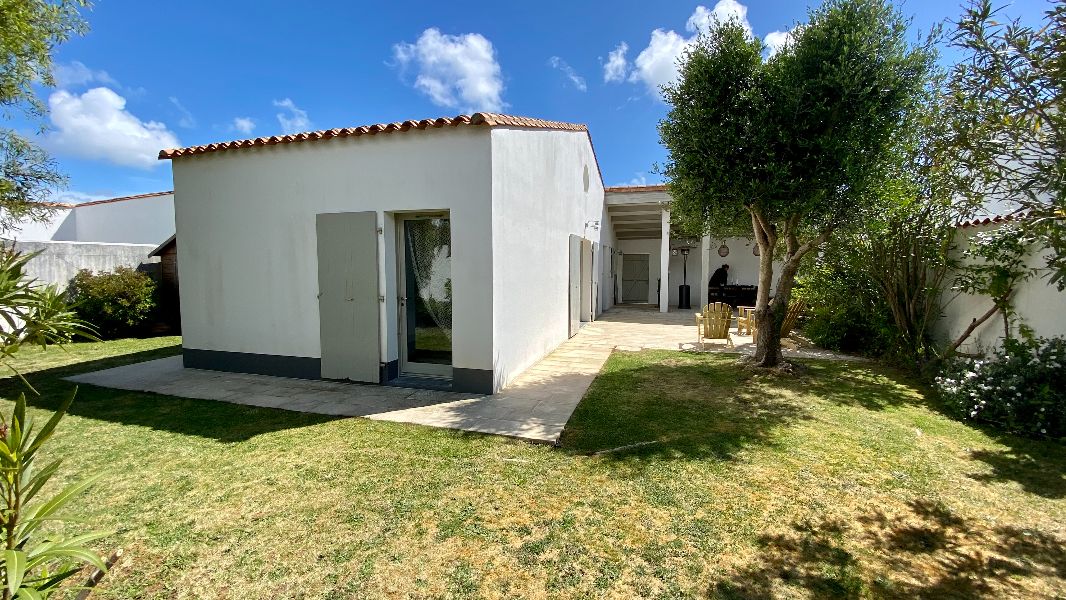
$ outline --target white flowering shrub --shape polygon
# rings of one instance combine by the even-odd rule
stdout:
[[[1030,336],[1026,339],[1009,339],[987,359],[959,359],[949,364],[935,381],[942,399],[963,418],[990,423],[1009,432],[1039,437],[1066,438],[1066,337],[1036,338]]]

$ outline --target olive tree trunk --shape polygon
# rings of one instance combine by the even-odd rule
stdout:
[[[801,222],[801,215],[792,215],[785,221],[782,235],[778,234],[777,226],[765,218],[759,210],[754,207],[750,209],[755,236],[760,252],[759,283],[755,310],[756,330],[754,365],[761,367],[776,367],[782,361],[781,344],[781,330],[788,311],[796,276],[803,257],[822,244],[832,232],[832,228],[827,228],[806,243],[800,244],[797,231]],[[778,276],[775,296],[770,299],[770,290],[774,274],[773,260],[779,237],[784,237],[786,251],[781,271]]]

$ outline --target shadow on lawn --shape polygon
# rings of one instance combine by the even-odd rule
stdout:
[[[211,439],[226,443],[243,441],[260,434],[313,425],[338,419],[337,417],[246,406],[215,401],[187,399],[148,393],[106,388],[83,384],[78,387],[78,395],[68,412],[72,415]],[[17,376],[0,379],[0,397],[11,399],[25,391],[29,406],[54,410],[76,384],[62,379],[67,376],[172,356],[180,354],[181,345],[174,346],[86,361],[29,373],[24,376],[41,395],[34,395]]]
[[[1066,577],[1066,541],[1044,532],[1007,526],[990,527],[958,517],[938,502],[914,501],[903,511],[892,515],[879,511],[851,522],[831,521],[794,523],[791,532],[760,537],[761,550],[757,562],[714,584],[708,592],[709,597],[734,599],[763,598],[779,595],[783,588],[799,588],[816,597],[853,598],[867,597],[906,598],[991,598],[1042,595],[1063,584]]]
[[[1025,491],[1050,499],[1066,498],[1066,446],[1052,441],[1035,440],[1005,434],[993,435],[996,441],[1009,447],[1002,450],[971,450],[970,457],[989,466],[992,472],[971,474],[970,477],[980,482],[1014,482],[1020,484]]]
[[[797,420],[809,418],[807,407],[795,399],[788,390],[777,389],[776,383],[758,379],[735,365],[733,358],[708,360],[702,355],[672,352],[672,357],[650,362],[633,353],[617,353],[594,382],[568,423],[560,441],[563,450],[575,454],[601,454],[606,458],[638,466],[643,462],[667,459],[697,459],[732,460],[738,452],[755,445],[774,445],[774,430]]]

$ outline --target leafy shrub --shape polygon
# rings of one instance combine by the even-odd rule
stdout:
[[[889,353],[893,334],[893,328],[884,315],[871,310],[865,310],[852,302],[838,307],[817,306],[809,310],[808,317],[803,327],[803,332],[818,346],[835,351],[879,357]]]
[[[79,317],[90,323],[105,337],[117,337],[139,333],[155,307],[155,283],[148,275],[127,267],[119,267],[113,272],[99,272],[95,274],[88,270],[79,271],[68,288],[68,295]]]
[[[1005,431],[1039,437],[1066,438],[1066,337],[1036,338],[1030,336],[1024,339],[1008,339],[986,359],[957,359],[947,364],[942,373],[935,381],[942,398],[960,417],[994,424]]]

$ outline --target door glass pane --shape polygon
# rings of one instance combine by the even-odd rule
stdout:
[[[452,305],[450,223],[448,218],[405,220],[404,233],[407,297],[406,312],[407,362],[450,365],[452,361],[451,339],[452,329]]]

